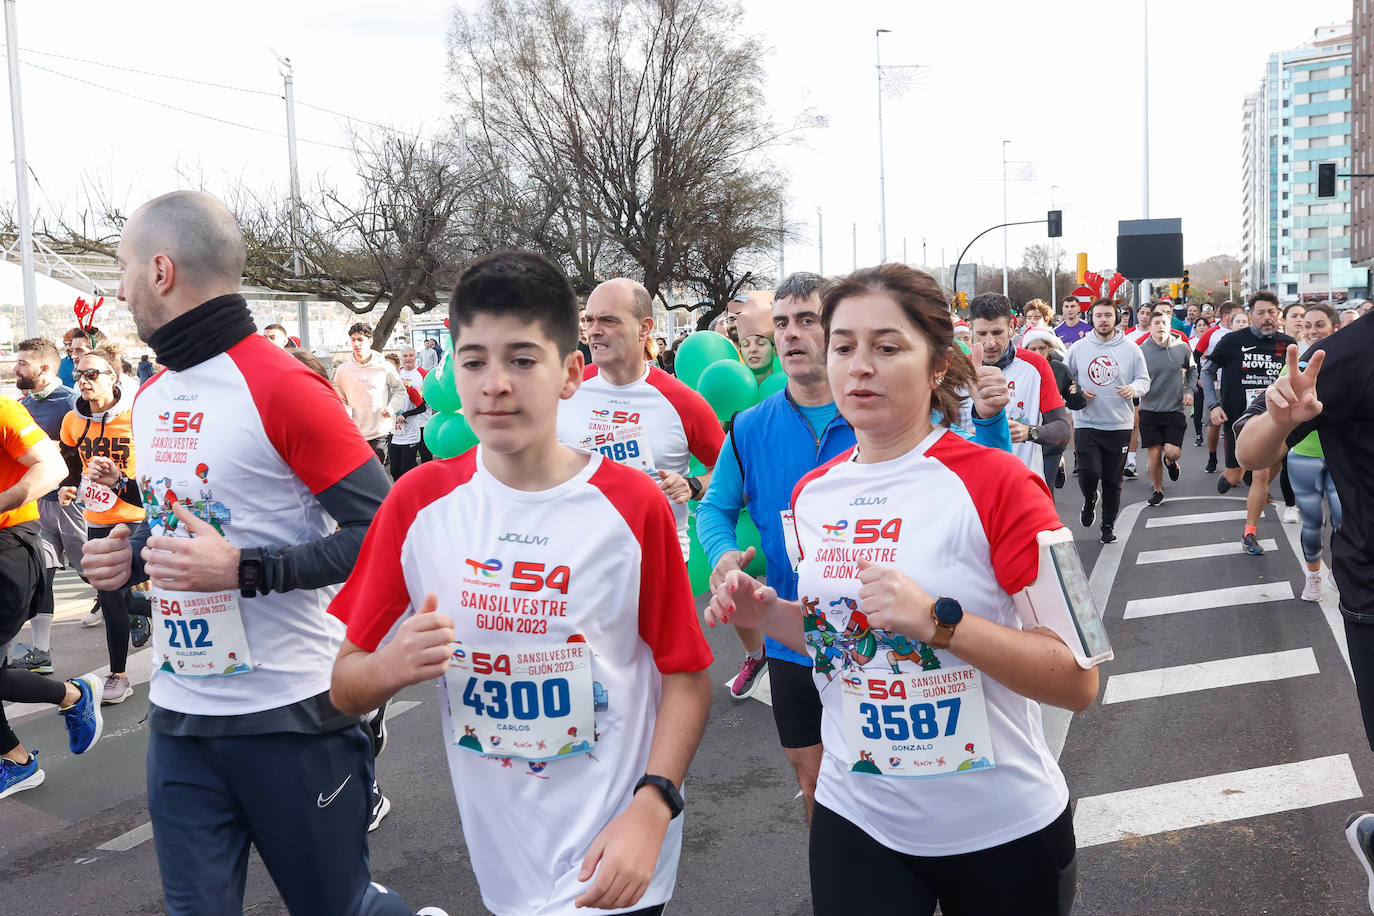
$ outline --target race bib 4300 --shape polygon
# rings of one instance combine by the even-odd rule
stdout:
[[[592,751],[596,741],[594,690],[588,646],[584,643],[566,643],[497,652],[463,644],[455,646],[450,666],[444,677],[456,746],[487,756],[518,757],[533,761],[545,761]]]

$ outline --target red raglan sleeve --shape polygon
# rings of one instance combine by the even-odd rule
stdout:
[[[681,419],[687,439],[689,452],[708,468],[714,467],[724,440],[724,431],[713,410],[702,396],[663,371],[655,367],[650,369],[648,381],[670,402]]]

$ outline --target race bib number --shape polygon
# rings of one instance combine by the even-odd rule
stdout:
[[[251,672],[253,665],[243,625],[238,595],[231,590],[210,593],[160,590],[151,589],[151,611],[155,651],[159,669],[183,677],[206,677],[235,675]]]
[[[791,567],[795,573],[798,569],[801,558],[801,551],[793,513],[790,509],[781,511],[782,531]]]
[[[622,425],[605,432],[593,433],[591,437],[591,447],[613,461],[642,471],[652,476],[656,476],[656,467],[652,450],[646,431],[641,425]]]
[[[1258,388],[1247,388],[1243,389],[1244,393],[1245,406],[1247,410],[1257,396],[1267,390],[1267,386]]]
[[[595,711],[606,708],[604,697],[592,679],[589,647],[584,643],[567,643],[500,652],[485,650],[462,644],[455,646],[449,669],[444,676],[456,746],[485,756],[516,757],[532,761],[545,761],[591,752],[596,742]]]
[[[843,729],[852,771],[879,776],[912,778],[972,773],[995,767],[980,670],[968,665],[914,673],[897,674],[856,670],[842,676]]]
[[[82,476],[79,482],[78,487],[77,501],[84,508],[93,512],[106,512],[113,508],[118,499],[113,489]]]

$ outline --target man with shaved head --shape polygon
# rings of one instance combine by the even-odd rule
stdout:
[[[326,607],[356,561],[364,534],[389,486],[389,479],[326,381],[257,332],[246,302],[237,292],[245,260],[245,243],[233,217],[219,201],[201,192],[176,192],[153,199],[132,214],[118,249],[121,278],[118,295],[165,370],[143,386],[132,409],[138,480],[127,480],[108,459],[91,458],[89,475],[112,489],[141,496],[147,519],[134,532],[125,524],[86,546],[83,568],[93,587],[112,590],[148,579],[152,590],[156,658],[149,693],[148,802],[169,914],[241,913],[249,844],[256,846],[290,912],[410,914],[399,897],[370,883],[366,832],[389,807],[374,787],[372,739],[357,717],[343,715],[329,700],[330,674],[342,631]]]
[[[598,451],[618,462],[641,469],[655,478],[674,510],[684,562],[688,554],[687,502],[699,498],[707,485],[724,436],[713,410],[700,395],[656,366],[646,366],[643,355],[654,326],[651,298],[643,285],[622,277],[601,283],[587,298],[586,327],[593,365],[585,367],[584,382],[573,395],[559,405],[558,438],[566,444]],[[700,478],[688,476],[690,457],[695,456],[708,470]]]

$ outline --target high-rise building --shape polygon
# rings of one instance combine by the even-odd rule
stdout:
[[[1243,110],[1243,182],[1242,283],[1246,293],[1267,288],[1285,302],[1334,296],[1338,300],[1367,294],[1369,275],[1367,267],[1351,267],[1351,180],[1338,178],[1335,199],[1317,199],[1317,165],[1333,161],[1341,175],[1351,171],[1352,24],[1348,23],[1318,28],[1312,40],[1296,48],[1270,54],[1258,91],[1247,97]]]
[[[1370,74],[1374,37],[1374,0],[1354,0],[1352,42],[1353,64],[1352,95],[1352,112],[1353,172],[1358,175],[1374,174],[1374,77]],[[1374,261],[1374,179],[1355,178],[1352,185],[1352,236],[1351,263],[1368,268]]]

